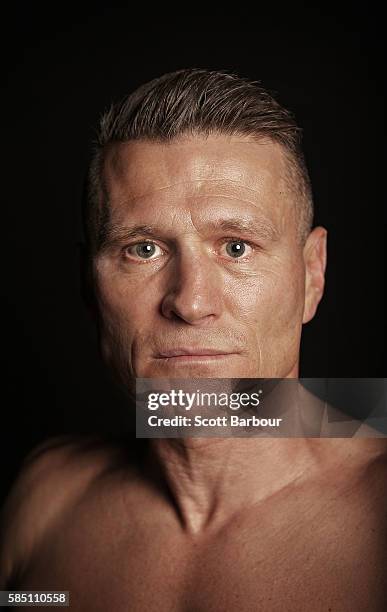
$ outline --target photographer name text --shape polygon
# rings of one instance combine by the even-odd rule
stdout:
[[[208,428],[217,427],[279,427],[283,419],[281,418],[259,418],[255,416],[249,417],[240,417],[237,415],[232,415],[212,417],[205,417],[198,415],[192,417],[177,415],[170,418],[152,415],[148,417],[147,422],[150,427],[210,427]]]

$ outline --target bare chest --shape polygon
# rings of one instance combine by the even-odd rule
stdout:
[[[26,573],[20,589],[69,589],[73,611],[186,612],[282,611],[293,612],[305,610],[340,612],[382,612],[386,605],[386,521],[381,507],[373,513],[365,506],[349,514],[347,505],[335,500],[321,504],[305,497],[301,500],[289,499],[254,513],[246,513],[199,544],[158,515],[146,516],[136,513],[131,519],[112,508],[103,512],[86,508],[76,514],[45,542],[36,560]]]

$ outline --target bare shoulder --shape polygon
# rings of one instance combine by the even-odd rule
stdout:
[[[26,457],[1,513],[0,588],[4,586],[17,568],[23,567],[28,562],[45,533],[60,518],[61,514],[83,494],[90,483],[112,464],[122,450],[99,436],[62,436],[49,439],[37,447]]]
[[[339,456],[341,460],[337,467],[340,466],[340,470],[346,479],[348,491],[361,496],[365,505],[371,505],[373,513],[378,509],[385,514],[387,507],[387,501],[385,493],[387,482],[387,438],[376,438],[359,436],[344,440],[340,440],[342,448],[342,452]],[[336,468],[334,480],[338,480],[339,472]],[[347,499],[350,500],[352,496],[348,495]]]

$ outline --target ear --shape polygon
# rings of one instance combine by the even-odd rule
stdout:
[[[303,323],[309,322],[314,316],[324,291],[326,262],[326,253],[327,231],[322,227],[316,227],[309,235],[306,241],[303,251],[303,255],[305,267],[305,298],[303,318]]]

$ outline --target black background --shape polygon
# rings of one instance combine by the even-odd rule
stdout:
[[[1,119],[4,176],[2,180],[3,256],[2,303],[4,308],[2,341],[4,362],[3,403],[1,422],[2,495],[6,491],[25,452],[47,435],[91,428],[113,429],[126,405],[111,384],[98,357],[94,330],[80,296],[79,243],[81,239],[80,204],[84,175],[95,125],[101,112],[110,102],[133,90],[138,85],[165,72],[189,66],[229,70],[259,81],[276,93],[279,101],[292,110],[304,131],[304,146],[314,189],[317,224],[323,224],[329,231],[329,258],[326,293],[315,319],[304,328],[300,375],[314,377],[384,377],[384,207],[382,151],[382,90],[383,76],[381,16],[360,8],[300,10],[287,16],[277,6],[270,12],[255,5],[256,15],[231,12],[227,25],[195,5],[177,24],[174,16],[137,16],[128,8],[85,6],[73,10],[55,5],[55,14],[39,8],[20,5],[2,20],[2,81],[5,106]]]

